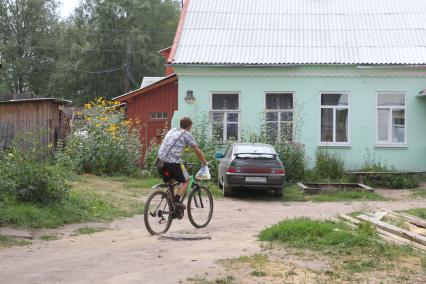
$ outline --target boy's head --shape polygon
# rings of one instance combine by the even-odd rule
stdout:
[[[180,120],[180,128],[184,129],[188,131],[190,131],[192,127],[193,123],[191,119],[187,117],[185,117]]]

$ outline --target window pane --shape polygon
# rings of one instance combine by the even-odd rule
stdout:
[[[213,113],[213,122],[223,122],[224,116],[224,114],[222,113]]]
[[[393,135],[392,140],[395,143],[405,143],[405,111],[403,110],[394,110],[392,114],[393,117],[392,122],[392,126],[393,130],[392,131]]]
[[[227,116],[227,121],[230,122],[238,122],[238,113],[228,113]]]
[[[321,142],[333,142],[333,109],[327,109],[321,109]]]
[[[278,113],[276,112],[267,112],[266,115],[266,121],[278,121]]]
[[[274,141],[277,139],[278,133],[278,124],[277,122],[273,122],[271,123],[267,123],[267,134],[268,138]]]
[[[384,93],[382,94],[378,94],[378,105],[381,106],[404,106],[405,104],[405,96],[404,94],[392,93]]]
[[[223,124],[221,123],[214,123],[213,126],[213,139],[217,141],[223,141]]]
[[[293,121],[293,113],[291,112],[281,112],[281,121]]]
[[[344,105],[348,105],[348,94],[322,94],[321,97],[321,105],[326,106],[333,106]]]
[[[227,126],[227,140],[231,140],[235,141],[238,140],[238,124],[236,123],[228,123]]]
[[[293,109],[293,94],[289,93],[268,93],[270,94],[266,94],[266,108],[269,109]]]
[[[288,141],[292,141],[293,133],[293,123],[285,122],[287,123],[281,123],[281,138],[286,140]]]
[[[378,109],[378,141],[385,141],[385,142],[389,140],[389,135],[388,131],[390,110],[388,109]]]
[[[212,109],[215,110],[239,110],[238,94],[213,94],[212,103]]]
[[[336,112],[336,142],[348,142],[348,109],[337,109]]]

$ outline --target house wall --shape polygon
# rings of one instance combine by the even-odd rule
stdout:
[[[265,109],[265,91],[295,92],[296,115],[295,121],[298,132],[297,141],[305,145],[310,167],[314,162],[315,152],[320,146],[320,92],[350,92],[350,112],[349,131],[351,139],[349,147],[322,147],[338,152],[345,161],[348,169],[357,169],[361,167],[368,151],[375,154],[378,159],[399,170],[421,170],[426,171],[426,98],[418,98],[417,94],[426,87],[426,68],[406,68],[384,67],[374,68],[368,67],[360,68],[355,66],[343,67],[334,66],[294,67],[243,67],[239,68],[221,67],[198,67],[174,66],[179,79],[179,89],[178,110],[174,115],[172,124],[176,125],[181,117],[187,115],[198,117],[202,114],[208,115],[210,108],[210,93],[214,91],[223,92],[240,92],[240,127],[246,132],[258,132],[262,121],[263,113]],[[394,148],[377,147],[376,142],[376,95],[377,91],[401,91],[406,93],[406,124],[407,138],[405,147]],[[187,90],[192,90],[197,101],[192,105],[188,105],[184,100]]]
[[[162,132],[166,129],[170,129],[172,115],[177,108],[177,91],[178,93],[177,81],[174,81],[145,93],[134,97],[127,101],[127,116],[131,119],[141,122],[140,140],[142,145],[142,161],[146,149],[149,143],[154,139],[160,142]],[[152,112],[168,112],[168,119],[151,119],[150,114]]]

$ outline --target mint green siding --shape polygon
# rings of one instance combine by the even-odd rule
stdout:
[[[350,96],[349,124],[350,146],[342,147],[326,147],[334,151],[338,151],[345,161],[347,168],[352,169],[361,168],[368,150],[383,161],[399,170],[426,170],[426,98],[421,98],[417,96],[420,91],[426,88],[426,68],[368,68],[315,66],[317,67],[244,67],[240,68],[220,67],[190,67],[176,66],[175,69],[179,79],[179,92],[178,109],[173,118],[174,126],[181,116],[201,117],[199,115],[208,115],[210,108],[210,93],[215,92],[238,92],[240,96],[240,126],[244,133],[253,132],[258,132],[261,125],[263,112],[265,108],[265,92],[294,92],[296,112],[295,116],[296,140],[305,145],[306,153],[312,167],[315,152],[320,146],[320,92],[348,92]],[[377,93],[382,91],[397,91],[406,93],[406,147],[386,148],[376,146],[376,101]],[[196,104],[188,105],[184,100],[187,90],[192,90],[196,99]]]

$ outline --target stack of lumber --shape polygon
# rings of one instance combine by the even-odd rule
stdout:
[[[426,220],[417,217],[403,212],[394,212],[381,209],[382,210],[373,214],[360,214],[354,218],[350,216],[343,214],[339,216],[342,221],[353,228],[358,227],[363,221],[371,224],[375,227],[378,234],[384,241],[398,245],[406,245],[416,250],[426,252]],[[409,230],[399,227],[384,221],[385,216],[387,218],[397,219],[401,222],[406,223]]]

